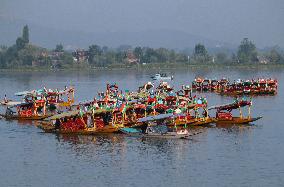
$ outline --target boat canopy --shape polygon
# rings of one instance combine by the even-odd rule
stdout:
[[[77,110],[66,112],[59,114],[55,115],[45,119],[47,121],[59,119],[66,117],[70,117],[79,115],[90,114],[99,114],[108,112],[111,110],[101,109],[96,109],[98,110],[94,110],[94,112],[88,111],[89,112],[85,112],[81,110]]]
[[[138,119],[138,122],[146,122],[151,121],[160,120],[172,117],[174,117],[174,115],[172,114],[158,114],[160,115],[150,116]]]
[[[66,112],[52,116],[45,119],[47,121],[59,119],[67,117],[70,117],[75,116],[80,114],[80,110],[76,110],[74,111]]]
[[[102,108],[98,109],[93,110],[95,111],[90,110],[86,113],[90,114],[101,114],[109,112],[112,112],[112,109]]]
[[[220,111],[221,110],[230,110],[237,109],[241,107],[250,106],[252,104],[251,101],[246,101],[242,100],[242,101],[230,103],[228,104],[220,105],[209,107],[208,110],[216,109]]]
[[[23,92],[19,92],[15,93],[15,96],[25,96],[32,93],[31,91],[21,91]]]
[[[31,107],[35,104],[31,103],[20,103],[18,104],[12,106],[14,107]]]

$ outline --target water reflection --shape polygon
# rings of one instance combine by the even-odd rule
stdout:
[[[123,142],[125,137],[123,134],[110,134],[92,135],[77,135],[59,134],[55,134],[55,136],[59,143],[60,142],[68,142],[68,143],[76,145],[81,144],[92,144],[101,145],[105,143],[112,144],[118,143],[118,144]]]
[[[238,124],[217,124],[213,127],[215,127],[220,130],[224,132],[235,134],[242,134],[249,133],[253,130],[254,126],[255,125],[249,124],[240,124],[242,125]]]

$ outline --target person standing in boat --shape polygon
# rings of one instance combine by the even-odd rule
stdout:
[[[6,94],[4,96],[4,103],[8,103],[8,100]]]

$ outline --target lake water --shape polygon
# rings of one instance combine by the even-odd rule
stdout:
[[[278,96],[254,97],[252,111],[254,116],[264,116],[261,120],[257,121],[251,126],[237,126],[209,128],[201,128],[202,133],[192,137],[192,140],[148,139],[141,139],[118,134],[102,136],[64,136],[52,134],[46,134],[32,124],[13,121],[0,120],[0,186],[82,186],[86,187],[103,186],[250,186],[284,186],[284,127],[283,118],[284,100],[283,95],[284,69],[247,69],[225,68],[221,69],[201,68],[195,69],[171,70],[166,72],[173,74],[175,78],[172,82],[175,88],[180,88],[182,84],[189,84],[197,76],[213,78],[229,77],[230,79],[268,77],[278,78],[279,82]],[[156,73],[156,71],[116,70],[118,71],[78,72],[26,72],[20,73],[0,72],[0,97],[11,96],[16,92],[38,88],[45,86],[49,88],[62,88],[66,85],[74,84],[76,91],[76,100],[92,99],[100,91],[104,91],[106,83],[116,82],[123,89],[136,90],[138,86],[148,81],[150,76]],[[206,96],[210,105],[220,104],[231,102],[232,98],[220,96],[212,93],[202,94]]]

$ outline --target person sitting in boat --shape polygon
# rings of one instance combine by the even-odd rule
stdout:
[[[46,95],[48,92],[48,91],[44,85],[43,90]]]
[[[202,114],[204,116],[202,117],[207,117],[208,115],[208,111],[206,110],[204,110]]]
[[[233,103],[238,103],[239,101],[238,97],[235,97]]]
[[[56,120],[54,124],[55,128],[58,129],[60,128],[60,123],[61,125],[60,119],[56,119]]]
[[[96,109],[100,108],[99,107],[98,103],[96,99],[97,98],[94,98],[93,107]]]
[[[10,108],[8,107],[6,110],[5,116],[6,115],[7,116],[11,116],[15,113],[17,112],[15,112]]]

